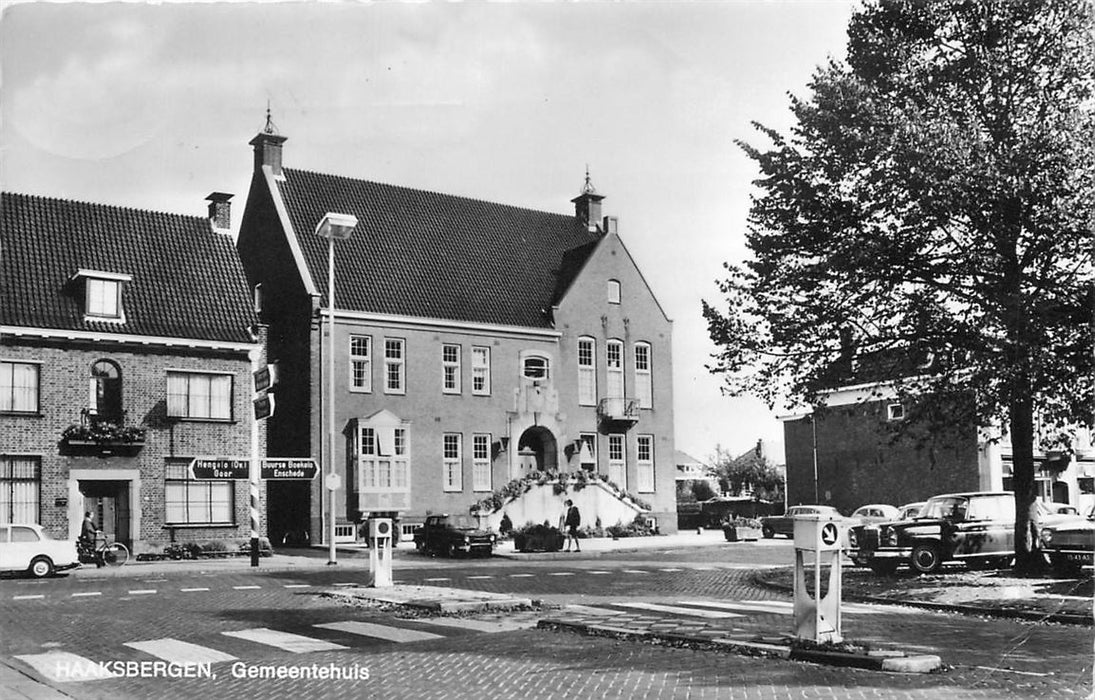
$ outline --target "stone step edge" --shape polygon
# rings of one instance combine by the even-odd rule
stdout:
[[[695,645],[752,656],[778,658],[830,665],[882,671],[909,673],[928,673],[943,667],[940,656],[924,654],[908,655],[895,650],[884,655],[876,654],[867,655],[833,651],[794,649],[787,645],[756,642],[726,638],[713,638],[685,633],[657,632],[608,624],[590,623],[547,617],[539,621],[538,628],[547,629],[567,630],[589,635],[638,640],[655,640]]]

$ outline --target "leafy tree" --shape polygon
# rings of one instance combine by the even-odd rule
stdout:
[[[716,455],[712,461],[714,474],[723,490],[733,494],[740,494],[746,490],[752,490],[754,498],[774,502],[782,502],[783,498],[784,479],[782,474],[775,468],[763,454],[758,443],[757,448],[735,457],[720,446],[716,446]]]
[[[916,395],[930,417],[935,396],[950,404],[946,419],[1006,428],[1013,448],[1017,566],[1029,570],[1040,564],[1030,518],[1035,502],[1034,422],[1060,429],[1091,423],[1093,386],[1092,233],[1095,228],[1095,60],[1091,1],[992,0],[933,2],[877,1],[867,3],[850,21],[846,60],[831,60],[815,72],[807,99],[790,98],[796,124],[787,136],[757,123],[772,145],[764,149],[739,143],[760,168],[746,238],[753,257],[742,266],[728,265],[722,309],[704,302],[704,314],[719,351],[710,370],[725,377],[727,391],[756,393],[773,404],[785,396],[820,405],[825,389],[847,374],[851,358],[905,356],[910,362],[875,363],[873,380],[891,382],[901,395]],[[914,368],[932,359],[930,372]]]
[[[693,480],[691,487],[691,493],[695,500],[700,502],[709,500],[717,495],[707,481],[703,480]]]

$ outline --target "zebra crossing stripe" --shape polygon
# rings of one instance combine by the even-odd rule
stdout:
[[[512,578],[521,578],[532,577],[536,575],[529,573],[519,573],[517,574],[510,574],[509,577]]]
[[[128,593],[130,595],[149,595],[158,593],[156,589],[137,589],[135,590],[129,590]]]
[[[572,572],[550,572],[549,575],[554,576],[571,576],[576,575]]]
[[[484,633],[494,633],[521,630],[537,626],[537,620],[514,620],[510,619],[488,620],[441,618],[421,618],[413,620],[419,623],[452,628],[468,629]]]
[[[207,591],[211,590],[207,587],[196,587],[194,588],[181,588],[179,592],[195,592]]]
[[[226,636],[242,639],[278,648],[295,653],[336,650],[349,648],[342,645],[309,637],[263,628],[253,628],[249,629],[220,633]]]
[[[285,584],[283,588],[290,589],[306,588],[310,587],[310,584]]]
[[[598,570],[592,570],[588,572],[589,574],[598,575],[608,575],[612,573],[610,571]]]
[[[208,664],[235,660],[236,657],[217,650],[183,641],[169,638],[125,643],[126,646],[175,664],[184,665]]]
[[[490,579],[494,577],[491,575],[475,575],[465,577],[470,580]]]
[[[30,666],[41,675],[51,681],[60,683],[80,681],[101,680],[117,676],[99,663],[72,653],[60,651],[52,651],[47,653],[28,655],[18,655],[14,657]]]
[[[233,586],[233,590],[257,590],[261,588],[260,586],[256,585],[241,585],[239,586]]]
[[[615,603],[616,606],[622,607],[660,612],[665,612],[689,616],[713,619],[722,619],[740,617],[744,615],[723,611],[697,609],[651,603],[633,602],[635,603]]]
[[[428,578],[424,579],[425,581],[430,582],[449,581],[452,579],[444,577],[439,577],[437,578]]]
[[[12,597],[12,600],[20,600],[41,599],[45,598],[44,594],[35,594],[31,595],[17,595]]]
[[[730,601],[723,603],[700,601],[679,601],[679,604],[684,605],[723,610],[731,610],[777,614],[787,614],[793,610],[793,603],[785,601]]]
[[[398,643],[418,642],[444,637],[440,635],[416,630],[406,629],[359,621],[342,621],[313,625],[319,628],[334,630],[362,636],[377,638]]]

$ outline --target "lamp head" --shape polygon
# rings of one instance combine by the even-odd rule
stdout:
[[[316,228],[315,233],[319,237],[337,240],[344,240],[350,237],[359,220],[354,215],[328,212],[319,223]]]

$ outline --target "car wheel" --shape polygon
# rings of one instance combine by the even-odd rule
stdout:
[[[43,556],[39,556],[32,560],[29,569],[30,574],[37,578],[44,578],[50,576],[54,573],[54,566],[51,560],[47,557]]]
[[[875,575],[886,576],[892,576],[896,571],[897,567],[897,563],[889,561],[871,561],[868,565],[871,570]]]
[[[775,533],[772,527],[768,525],[764,525],[762,528],[762,536],[767,539],[775,538]]]
[[[938,572],[942,567],[942,558],[938,545],[925,543],[916,545],[913,549],[911,556],[910,565],[917,572],[923,574],[930,574]]]

